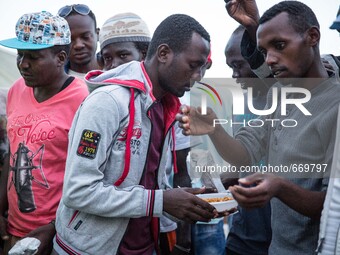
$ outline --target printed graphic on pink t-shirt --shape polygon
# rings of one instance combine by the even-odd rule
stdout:
[[[26,86],[23,81],[19,79],[10,90],[8,97],[7,113],[8,119],[7,128],[9,141],[11,150],[10,159],[10,165],[11,169],[8,181],[8,197],[9,205],[8,230],[10,234],[21,237],[40,226],[47,224],[54,218],[61,197],[68,143],[68,134],[74,115],[80,104],[88,93],[87,88],[81,81],[76,79],[65,89],[46,101],[39,103],[35,100],[33,93],[33,89]]]
[[[12,176],[12,183],[14,184],[18,197],[18,205],[19,209],[22,213],[26,213],[34,211],[36,209],[36,205],[34,199],[34,195],[32,189],[32,182],[39,184],[42,188],[49,189],[50,187],[47,181],[44,173],[42,167],[42,162],[44,150],[44,145],[40,146],[40,148],[35,152],[31,151],[24,143],[20,143],[16,152],[12,157],[13,162],[12,164],[12,170],[14,173]],[[32,171],[39,171],[44,182],[42,182],[34,178]],[[36,157],[39,164],[37,165],[34,164],[34,160]]]

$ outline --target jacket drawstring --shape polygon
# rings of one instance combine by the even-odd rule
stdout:
[[[172,140],[173,141],[172,146],[173,163],[174,174],[177,174],[178,172],[177,163],[176,146],[176,140],[175,129],[174,124],[171,128]]]
[[[129,123],[127,129],[126,147],[124,161],[124,168],[123,172],[121,176],[114,184],[115,186],[119,186],[125,179],[128,174],[130,166],[131,156],[131,139],[133,134],[134,118],[135,114],[134,97],[134,89],[130,87],[130,94],[131,92],[129,107],[129,113],[130,111],[129,119]]]

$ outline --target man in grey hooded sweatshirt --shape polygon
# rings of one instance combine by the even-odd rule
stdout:
[[[210,37],[206,30],[194,19],[187,15],[177,14],[168,17],[157,28],[151,41],[145,62],[133,61],[106,72],[98,71],[90,72],[85,78],[88,86],[96,88],[83,103],[75,117],[71,130],[62,200],[58,209],[56,223],[57,232],[54,244],[54,254],[156,254],[158,250],[158,217],[165,213],[190,222],[208,221],[217,215],[215,208],[191,193],[199,193],[205,190],[168,189],[165,185],[165,171],[166,151],[169,147],[169,131],[175,120],[175,116],[179,109],[179,97],[189,90],[194,81],[201,79],[202,69],[206,63],[210,48]]]

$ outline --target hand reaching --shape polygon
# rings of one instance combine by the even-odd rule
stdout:
[[[33,237],[41,241],[41,243],[39,247],[37,255],[50,255],[52,251],[53,245],[53,238],[55,234],[55,228],[53,224],[49,224],[42,226],[32,231],[24,237]]]
[[[257,26],[258,25],[259,17],[259,12],[255,0],[225,0],[226,4],[226,9],[229,15],[239,23],[245,27],[256,25]]]
[[[245,27],[253,41],[256,42],[256,31],[258,27],[259,22],[259,18],[260,18],[258,9],[255,0],[225,0],[226,4],[226,9],[230,17],[231,17],[243,26]]]
[[[176,120],[179,121],[179,127],[183,129],[183,134],[186,135],[200,135],[209,134],[213,133],[215,129],[214,124],[214,119],[217,119],[216,114],[212,111],[211,107],[207,109],[207,114],[203,115],[201,114],[197,108],[184,105],[182,105],[180,109],[180,113],[176,115]]]
[[[198,221],[209,222],[213,218],[217,217],[218,214],[215,208],[207,202],[201,199],[194,195],[204,192],[204,188],[199,189],[187,188],[174,188],[176,189],[167,190],[163,192],[163,210],[176,218],[181,219],[190,223],[195,223]]]
[[[245,178],[239,179],[239,183],[243,186],[236,185],[229,188],[234,198],[238,203],[241,207],[248,208],[257,208],[265,206],[271,199],[276,196],[279,188],[280,188],[279,181],[280,177],[270,174],[255,173],[255,174],[248,176]],[[255,184],[257,186],[249,186]]]

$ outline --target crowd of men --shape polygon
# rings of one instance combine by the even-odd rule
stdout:
[[[261,125],[251,125],[235,128],[231,135],[220,125],[213,124],[220,116],[211,108],[205,113],[189,102],[182,104],[179,99],[203,79],[205,72],[212,65],[210,33],[195,19],[186,14],[174,14],[165,18],[151,35],[148,26],[136,13],[119,13],[107,19],[102,27],[98,29],[95,15],[86,4],[65,5],[54,15],[47,11],[23,14],[15,26],[16,37],[0,41],[0,46],[17,49],[17,67],[21,76],[10,88],[8,94],[0,94],[1,111],[0,116],[0,255],[19,254],[57,255],[78,254],[161,255],[190,254],[235,255],[338,254],[338,233],[340,224],[339,181],[340,166],[338,154],[340,146],[339,109],[340,97],[339,58],[330,54],[321,57],[319,47],[321,32],[317,17],[311,8],[299,1],[283,1],[271,7],[260,17],[256,1],[224,0],[228,15],[240,24],[227,41],[225,51],[226,62],[233,72],[232,76],[243,89],[251,89],[244,106],[246,114],[232,117],[238,123],[248,120],[253,107],[269,114],[252,117]],[[191,185],[189,161],[190,153],[197,145],[193,137],[207,135],[221,158],[239,169],[245,166],[265,166],[302,167],[294,172],[241,174],[235,178],[224,174],[220,180],[238,203],[238,208],[220,212],[211,204],[199,198],[196,194],[216,192],[216,186]],[[223,217],[228,217],[230,232],[226,238],[223,231]],[[340,31],[340,10],[331,28]],[[293,127],[284,125],[286,118],[296,121]]]

